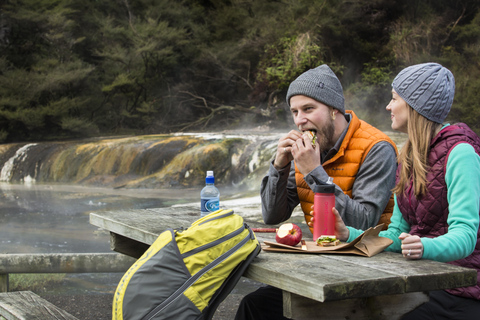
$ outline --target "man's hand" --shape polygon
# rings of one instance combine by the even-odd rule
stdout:
[[[291,153],[300,172],[305,176],[317,167],[321,165],[320,154],[320,148],[317,141],[315,144],[315,148],[312,143],[312,139],[309,134],[305,133],[293,143],[291,149]]]
[[[420,237],[415,235],[411,235],[406,233],[401,233],[399,237],[400,240],[402,240],[402,246],[401,244],[402,252],[403,256],[407,259],[415,260],[416,259],[421,259],[423,255],[424,248]]]
[[[302,134],[295,130],[293,130],[283,137],[279,139],[276,156],[273,164],[276,169],[279,170],[283,168],[289,164],[294,158],[292,154],[292,146],[297,140],[302,138]]]

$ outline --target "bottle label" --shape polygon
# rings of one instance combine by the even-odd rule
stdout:
[[[215,199],[201,199],[201,211],[204,212],[213,212],[219,210],[219,199],[217,198]]]

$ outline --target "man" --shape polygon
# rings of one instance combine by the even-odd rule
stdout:
[[[315,184],[314,177],[325,183],[329,178],[333,178],[336,199],[335,206],[346,225],[361,229],[366,229],[376,225],[380,222],[388,224],[393,208],[391,193],[395,180],[397,149],[392,140],[382,132],[358,118],[353,111],[345,111],[343,89],[339,80],[327,65],[322,65],[304,73],[291,83],[287,93],[287,102],[299,131],[293,130],[279,140],[276,155],[261,185],[262,213],[265,224],[277,224],[289,219],[294,208],[300,203],[307,222],[310,226]],[[281,290],[267,286],[247,295],[241,302],[235,319],[283,319]],[[315,143],[307,131],[314,131],[317,137]]]
[[[276,224],[287,220],[296,206],[300,203],[308,223],[311,219],[313,199],[314,177],[321,181],[326,182],[330,176],[335,184],[336,207],[345,223],[352,227],[364,229],[377,225],[391,197],[391,190],[395,184],[396,157],[397,151],[394,143],[388,136],[358,118],[353,111],[345,111],[343,90],[340,82],[331,69],[325,64],[304,73],[291,83],[287,93],[287,102],[299,131],[293,130],[279,140],[275,159],[270,166],[269,172],[264,178],[261,186],[262,212],[265,223]],[[392,200],[382,221],[388,224],[393,206]],[[310,130],[316,132],[317,140],[313,147],[311,138],[306,132]]]

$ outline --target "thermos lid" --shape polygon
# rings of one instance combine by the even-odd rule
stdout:
[[[334,180],[330,178],[329,178],[327,183],[325,183],[321,181],[314,176],[312,174],[312,177],[316,184],[313,191],[315,192],[313,193],[334,193],[335,191],[335,186],[332,181]]]
[[[335,185],[333,184],[320,184],[322,185],[317,184],[314,188],[314,193],[334,193],[335,191]]]

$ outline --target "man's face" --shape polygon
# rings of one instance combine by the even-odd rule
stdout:
[[[294,121],[300,131],[303,132],[311,130],[316,132],[318,142],[322,151],[328,150],[333,147],[335,143],[334,139],[335,127],[334,121],[332,117],[333,108],[326,105],[318,101],[303,95],[296,95],[290,98],[290,109],[292,113]]]

